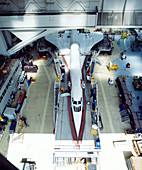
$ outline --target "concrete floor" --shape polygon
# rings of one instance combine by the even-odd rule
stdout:
[[[131,48],[131,39],[136,39],[132,35],[127,38],[129,39],[126,39],[125,47],[124,44],[124,39],[121,39],[119,44],[118,41],[119,40],[121,35],[117,35],[115,38],[116,41],[119,47],[122,51],[127,48],[126,53],[127,58],[125,60],[121,60],[121,58],[118,58],[113,61],[113,63],[117,63],[119,68],[117,72],[114,73],[115,77],[123,75],[127,76],[126,83],[127,88],[129,92],[133,93],[132,105],[135,111],[136,112],[140,112],[139,106],[141,106],[142,104],[142,91],[136,90],[134,90],[134,86],[132,85],[133,77],[134,76],[142,76],[142,50],[138,50],[140,49],[136,48],[137,49],[133,52],[132,53],[130,46]],[[126,68],[126,64],[129,63],[130,63],[130,68]],[[142,44],[140,44],[139,48],[142,49]],[[139,100],[137,100],[137,96],[139,96]]]
[[[46,60],[36,60],[37,53],[32,52],[35,57],[34,64],[37,64],[39,68],[36,77],[36,83],[31,85],[28,90],[27,98],[23,106],[22,113],[27,119],[27,123],[31,126],[23,129],[23,136],[21,140],[16,142],[10,139],[9,148],[8,147],[8,142],[6,142],[8,137],[8,130],[5,131],[5,135],[0,144],[0,152],[6,156],[12,163],[18,166],[19,162],[22,157],[27,157],[32,159],[32,161],[36,161],[38,165],[36,169],[44,170],[47,165],[51,165],[52,156],[54,144],[53,125],[53,104],[54,106],[53,99],[54,95],[53,94],[54,82],[56,78],[53,64],[48,68]],[[103,133],[124,133],[125,129],[130,128],[130,125],[126,123],[122,123],[119,111],[119,107],[118,90],[114,85],[112,86],[108,85],[108,78],[113,76],[113,72],[108,72],[106,65],[111,61],[117,58],[120,54],[120,50],[114,41],[114,49],[112,55],[100,55],[99,58],[103,64],[102,66],[96,64],[94,75],[98,82],[99,101],[99,107],[102,118],[103,125],[104,127],[101,133],[103,136]],[[106,138],[102,138],[103,142],[102,143],[102,147],[107,137]],[[55,166],[50,166],[48,167],[52,168]],[[7,147],[8,149],[8,155],[7,152]],[[13,139],[14,136],[10,138]],[[13,153],[15,156],[14,158]]]
[[[8,125],[7,125],[5,130],[3,134],[1,134],[2,136],[0,143],[0,152],[3,156],[7,156],[7,154],[9,143],[9,132],[10,124],[11,124],[9,121]]]
[[[53,133],[54,128],[53,125],[53,110],[54,102],[53,104],[54,94],[53,96],[54,90],[54,82],[56,78],[56,77],[53,63],[49,68],[47,65],[48,62],[45,60],[37,60],[39,61],[35,61],[34,64],[37,64],[39,69],[38,70],[36,77],[36,83],[32,84],[30,88],[28,90],[28,96],[25,103],[24,102],[24,107],[21,114],[27,118],[27,122],[30,126],[29,127],[24,129],[23,132],[24,133]]]
[[[48,167],[52,169],[54,166],[52,163],[53,151],[52,151],[54,147],[54,137],[55,137],[53,133],[54,128],[53,125],[53,110],[54,102],[53,104],[54,97],[53,92],[54,94],[54,82],[57,77],[56,76],[54,68],[54,63],[47,67],[48,60],[37,60],[36,58],[37,54],[35,50],[31,53],[34,54],[34,64],[38,65],[38,69],[37,73],[32,73],[28,74],[28,77],[32,76],[36,78],[36,82],[32,84],[31,84],[29,88],[25,85],[24,88],[27,92],[27,97],[25,100],[22,108],[20,114],[27,118],[27,122],[29,125],[29,127],[24,127],[21,134],[16,133],[10,136],[9,149],[8,147],[7,159],[11,161],[14,165],[20,168],[20,162],[24,157],[29,158],[34,161],[35,161],[37,165],[37,169],[41,170],[45,168],[46,165],[47,167],[47,158],[48,160]],[[17,128],[17,133],[19,129]]]
[[[47,66],[48,60],[37,60],[37,58],[38,54],[37,54],[36,50],[35,50],[30,53],[34,55],[34,64],[38,65],[38,69],[37,73],[32,73],[28,76],[32,76],[36,77],[36,83],[32,84],[31,84],[29,88],[26,86],[26,82],[23,89],[26,90],[27,94],[27,98],[25,100],[22,108],[20,114],[21,115],[25,116],[27,118],[27,122],[30,126],[26,128],[24,128],[22,132],[25,133],[48,133],[53,134],[54,127],[53,126],[53,105],[54,105],[53,101],[54,95],[53,97],[53,92],[54,82],[56,78],[56,76],[54,68],[54,63],[53,65],[52,63],[50,67]],[[3,134],[4,134],[2,139],[0,143],[0,153],[1,153],[5,156],[7,156],[8,143],[9,137],[9,132],[10,122],[9,122]],[[15,100],[12,105],[14,108],[16,99]],[[18,130],[18,128],[16,128],[16,133]],[[18,96],[18,95],[19,94],[15,95]]]
[[[102,119],[103,125],[104,127],[101,133],[124,133],[126,129],[130,128],[130,127],[129,123],[122,123],[120,114],[119,109],[119,100],[118,95],[119,93],[118,88],[115,87],[115,85],[110,85],[108,84],[108,80],[110,77],[114,77],[113,71],[109,71],[106,66],[110,63],[109,62],[119,57],[120,53],[120,50],[117,45],[116,42],[113,42],[114,50],[113,48],[112,55],[100,55],[99,58],[102,63],[102,66],[98,64],[96,64],[94,71],[94,76],[97,80],[98,84],[98,98],[99,108]]]

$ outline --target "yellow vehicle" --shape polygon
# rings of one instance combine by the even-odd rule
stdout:
[[[130,33],[127,34],[127,32],[123,32],[121,38],[119,39],[123,39],[128,38]]]
[[[108,65],[108,70],[111,71],[109,70],[113,70],[117,71],[118,67],[118,66],[119,65],[115,64],[112,65],[111,61]]]

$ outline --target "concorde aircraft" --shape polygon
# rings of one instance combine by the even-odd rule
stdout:
[[[94,32],[87,34],[83,34],[76,30],[71,30],[70,35],[69,37],[67,33],[65,33],[59,34],[57,38],[57,34],[53,35],[52,34],[45,37],[46,40],[54,44],[59,50],[68,49],[66,48],[70,49],[69,56],[70,54],[70,60],[67,62],[70,70],[70,74],[71,92],[71,105],[72,115],[74,123],[75,130],[76,132],[76,137],[78,141],[81,132],[82,119],[85,110],[83,108],[85,105],[83,92],[82,83],[82,70],[83,64],[85,60],[85,56],[83,59],[82,55],[86,56],[94,45],[102,40],[103,40],[103,34],[98,32]],[[82,127],[83,131],[84,129],[84,127]]]

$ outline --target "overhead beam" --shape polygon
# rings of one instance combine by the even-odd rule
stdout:
[[[96,16],[97,18],[96,12],[88,13],[80,13],[76,12],[78,13],[71,13],[48,15],[21,15],[15,16],[17,15],[11,16],[0,16],[0,29],[5,29],[3,30],[9,29],[7,30],[14,29],[30,29],[30,28],[34,29],[58,28],[74,28],[81,27],[79,28],[90,27],[94,27],[97,25],[97,21]]]

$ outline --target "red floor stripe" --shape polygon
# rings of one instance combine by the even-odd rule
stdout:
[[[75,128],[74,123],[72,112],[70,104],[70,100],[71,100],[69,96],[68,99],[68,105],[69,117],[71,129],[72,135],[74,141],[77,141],[77,137]]]
[[[68,72],[70,72],[69,68],[65,59],[63,55],[62,54],[62,58],[68,70]]]
[[[82,121],[79,134],[79,139],[78,137],[79,142],[81,142],[83,137],[84,128],[85,124],[86,112],[86,100],[85,93],[85,89],[83,89],[83,95],[84,103],[84,107],[82,113]],[[70,101],[71,100],[69,96],[68,98],[68,105],[69,117],[71,129],[72,135],[74,141],[77,141],[77,137],[74,123],[73,116],[71,108]],[[68,82],[70,79],[70,71],[65,59],[63,55],[62,58],[68,70],[68,74],[67,78],[68,76]],[[84,75],[83,71],[86,64],[86,62],[89,56],[86,56],[82,69],[82,79],[84,82]]]
[[[80,143],[81,143],[83,136],[84,128],[85,124],[86,112],[86,102],[85,89],[83,89],[83,95],[84,103],[84,107],[82,113],[82,121],[79,134],[79,138],[78,139]],[[84,75],[83,71],[85,67],[87,60],[89,57],[90,56],[86,56],[82,69],[82,79],[84,82]]]
[[[68,107],[69,117],[71,129],[72,135],[74,141],[77,141],[77,137],[75,128],[74,123],[72,112],[70,102],[71,98],[69,96],[68,98]],[[68,71],[67,80],[68,78],[67,83],[70,79],[70,71],[65,59],[63,55],[62,58],[67,68]],[[69,91],[69,88],[68,89]]]

